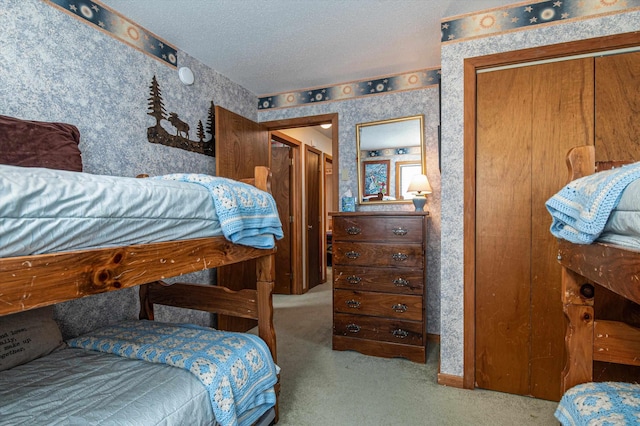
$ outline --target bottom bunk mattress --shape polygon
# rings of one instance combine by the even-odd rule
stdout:
[[[627,383],[613,382],[603,382],[599,383],[586,383],[575,386],[566,392],[563,396],[555,413],[556,417],[563,426],[596,425],[636,425],[640,423],[640,385]]]
[[[274,416],[275,395],[273,388],[277,367],[271,362],[265,370],[270,370],[258,384],[252,381],[253,374],[271,360],[266,345],[244,352],[234,353],[228,348],[242,345],[234,333],[221,332],[196,326],[176,326],[146,321],[127,321],[69,341],[72,346],[7,370],[0,372],[0,420],[3,424],[46,425],[204,425],[245,425],[270,421]],[[209,345],[199,332],[208,330],[223,336],[220,345]],[[154,333],[141,336],[138,331],[149,326],[161,331],[174,330],[160,338]],[[185,356],[184,335],[197,338],[190,340],[194,351]],[[163,357],[172,358],[165,365]],[[230,363],[231,367],[227,374],[225,367]],[[246,335],[253,341],[258,336]],[[83,349],[95,345],[95,350]],[[207,361],[202,355],[207,352]],[[216,360],[215,365],[208,360]]]

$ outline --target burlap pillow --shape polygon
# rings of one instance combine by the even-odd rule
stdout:
[[[59,348],[64,347],[64,343],[58,326],[52,316],[53,311],[51,307],[47,307],[0,317],[0,372],[48,354]]]

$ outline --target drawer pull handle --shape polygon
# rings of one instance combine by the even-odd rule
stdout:
[[[410,333],[405,330],[401,329],[396,329],[392,331],[393,336],[397,338],[403,339],[407,337],[408,337],[409,334]]]
[[[360,253],[354,251],[350,251],[345,254],[349,259],[357,259],[360,255]]]
[[[352,226],[348,228],[347,229],[347,233],[350,235],[357,235],[361,233],[361,228],[360,228],[356,226]]]
[[[356,325],[358,324],[351,323],[346,326],[347,331],[351,333],[358,333],[360,330],[360,326]]]
[[[355,285],[359,283],[360,283],[361,279],[359,276],[348,276],[346,280],[347,280],[348,283]]]
[[[394,228],[392,232],[395,234],[393,235],[402,236],[403,236],[407,234],[408,232],[408,230],[403,228],[404,227],[397,227],[399,228]]]
[[[407,311],[408,309],[407,305],[405,304],[395,304],[392,306],[392,310],[395,312],[399,313],[403,313]]]
[[[345,301],[346,305],[351,308],[359,308],[360,306],[360,302],[352,299],[350,300]]]
[[[403,278],[399,277],[399,278],[394,279],[393,284],[398,287],[408,287],[409,285],[409,281]]]
[[[394,253],[392,256],[392,258],[396,261],[405,261],[408,259],[408,255],[407,255],[403,253]]]

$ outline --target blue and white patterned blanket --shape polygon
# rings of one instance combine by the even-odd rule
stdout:
[[[131,320],[109,326],[68,341],[68,346],[114,354],[124,357],[156,363],[162,363],[188,370],[196,376],[208,390],[209,396],[216,419],[221,425],[250,425],[269,409],[275,405],[276,399],[273,387],[277,380],[277,368],[265,343],[257,336],[251,334],[228,332],[188,324],[176,325],[143,320],[139,321]]]
[[[230,179],[202,174],[169,174],[155,177],[155,179],[172,180],[198,184],[204,187],[210,192],[221,226],[224,236],[233,243],[251,246],[262,249],[274,248],[276,239],[283,239],[283,232],[275,201],[271,195],[248,184]]]
[[[546,207],[552,217],[551,233],[555,236],[579,244],[590,244],[596,240],[602,232],[611,212],[616,207],[625,188],[632,182],[640,177],[640,162],[618,168],[600,172],[572,181],[546,202]]]
[[[591,425],[636,425],[640,423],[640,385],[627,383],[611,382],[603,382],[599,383],[587,383],[576,386],[568,390],[562,398],[555,412],[555,416],[564,426]]]

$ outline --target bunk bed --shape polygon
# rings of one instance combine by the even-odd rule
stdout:
[[[556,417],[564,424],[637,424],[640,418],[640,388],[637,384],[618,382],[595,382],[593,365],[596,361],[640,367],[640,326],[634,316],[623,313],[636,311],[640,302],[640,232],[637,228],[640,209],[638,191],[639,163],[627,164],[615,161],[596,163],[594,146],[581,146],[571,150],[567,157],[570,184],[548,201],[547,205],[553,217],[552,232],[558,237],[558,260],[562,269],[562,301],[567,323],[565,340],[567,352],[567,361],[561,379],[563,397],[556,412]],[[578,183],[597,176],[604,176],[589,183],[590,199],[598,201],[571,212],[569,220],[559,219],[567,210],[559,212],[552,203],[575,192]],[[617,302],[623,314],[614,320],[598,317],[594,311],[594,300],[607,289],[625,299]],[[591,208],[597,204],[612,204],[600,212]],[[571,206],[573,199],[563,207]],[[588,228],[600,221],[592,230]],[[570,223],[577,218],[580,223]]]
[[[230,219],[235,230],[230,237],[224,224],[209,235],[189,232],[182,236],[174,234],[181,227],[157,210],[164,201],[161,191],[188,192],[197,187],[205,199],[214,193],[206,188],[209,178],[198,174],[199,186],[185,181],[183,174],[144,179],[108,177],[105,186],[132,192],[139,189],[160,201],[150,209],[169,232],[157,238],[151,233],[138,236],[142,242],[132,241],[128,235],[118,235],[119,224],[107,223],[101,231],[72,225],[55,237],[60,222],[16,226],[20,217],[34,212],[46,220],[55,219],[55,192],[46,192],[60,179],[66,202],[75,203],[75,192],[64,193],[65,184],[77,180],[76,190],[86,185],[91,193],[94,181],[104,178],[80,172],[79,152],[74,149],[80,137],[74,126],[58,123],[27,122],[0,115],[0,141],[3,145],[0,161],[11,165],[0,165],[1,222],[0,227],[0,367],[15,355],[30,354],[7,368],[0,368],[0,418],[11,423],[117,424],[269,424],[277,421],[277,397],[280,387],[272,302],[275,242],[282,232],[275,226],[261,227],[258,234],[239,225],[236,219]],[[140,320],[121,322],[64,342],[52,317],[52,304],[138,286],[140,298]],[[251,333],[229,333],[198,326],[154,323],[154,303],[258,320],[258,338]],[[256,288],[233,291],[221,286],[182,283],[166,284],[164,279],[252,259],[256,260]],[[264,167],[256,167],[255,176],[239,183],[245,196],[250,183],[260,198],[270,190],[270,171]],[[37,140],[39,131],[43,135],[36,145],[49,153],[17,158],[13,149],[23,149],[11,141],[29,145],[23,134]],[[108,196],[105,188],[93,197],[127,208],[121,194]],[[64,149],[50,141],[52,132],[66,139]],[[56,151],[61,154],[60,164],[49,164]],[[27,199],[6,198],[24,191]],[[168,350],[161,353],[153,343],[158,341]],[[248,387],[252,387],[247,395],[234,393]],[[79,238],[65,236],[79,230]],[[245,352],[233,354],[233,348],[242,348]],[[226,220],[217,210],[220,225]],[[252,373],[265,373],[255,379]],[[203,351],[214,358],[203,358]],[[178,200],[178,209],[186,209]],[[97,240],[101,233],[107,240]],[[43,207],[32,208],[36,202]]]

